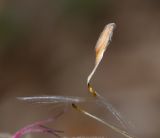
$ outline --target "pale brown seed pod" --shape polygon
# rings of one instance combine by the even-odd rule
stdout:
[[[95,65],[92,71],[89,75],[87,79],[87,83],[88,85],[90,81],[97,68],[103,57],[103,55],[109,44],[111,40],[113,33],[114,28],[115,30],[116,25],[115,23],[111,23],[107,25],[106,25],[99,38],[96,44],[95,48],[96,56],[95,61]]]

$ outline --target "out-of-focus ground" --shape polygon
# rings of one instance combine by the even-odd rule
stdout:
[[[94,64],[94,58],[95,54],[93,50],[100,33],[106,24],[114,22],[118,25],[114,33],[112,41],[99,68],[94,76],[93,83],[98,91],[114,105],[124,116],[127,120],[131,120],[135,127],[131,131],[140,138],[160,138],[160,123],[159,119],[160,115],[160,110],[159,106],[160,102],[160,2],[157,0],[123,0],[119,1],[113,0],[91,0],[93,1],[77,0],[60,1],[50,0],[1,0],[0,3],[0,132],[4,132],[13,133],[20,128],[35,121],[49,117],[59,110],[58,105],[39,105],[20,102],[15,98],[21,96],[46,95],[68,95],[89,97],[86,86],[86,79]],[[120,135],[99,123],[71,109],[50,126],[65,131],[65,136],[104,136],[108,138],[120,138]],[[117,123],[107,115],[108,113],[93,106],[90,107],[93,113],[100,115],[111,123]]]

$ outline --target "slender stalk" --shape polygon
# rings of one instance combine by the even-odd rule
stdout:
[[[127,138],[136,138],[131,136],[127,133],[127,132],[120,129],[112,125],[97,117],[82,109],[75,104],[72,104],[72,107],[78,111],[88,116],[89,117],[94,119],[100,122],[101,123],[102,123],[116,132],[121,134]]]

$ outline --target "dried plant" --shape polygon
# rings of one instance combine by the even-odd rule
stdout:
[[[93,98],[78,97],[68,96],[45,96],[25,97],[19,97],[18,99],[25,101],[40,103],[58,103],[71,104],[73,108],[82,113],[104,124],[108,127],[122,135],[126,137],[127,138],[134,138],[134,137],[129,135],[126,131],[120,129],[112,125],[100,118],[86,111],[80,107],[79,107],[78,103],[86,102],[90,101],[91,102],[95,102],[105,106],[107,110],[109,110],[113,115],[121,124],[126,130],[128,127],[128,121],[126,121],[114,107],[93,88],[91,84],[91,80],[93,76],[103,57],[103,55],[107,48],[111,40],[115,26],[116,26],[115,23],[111,23],[107,25],[106,25],[97,42],[95,49],[96,54],[95,65],[93,69],[89,75],[87,79],[87,87],[90,94],[91,92],[91,94]],[[37,128],[37,124],[36,126],[35,124],[28,127],[24,127],[27,128],[24,130],[28,129],[27,133],[29,132],[36,131],[36,129],[41,132],[51,132],[53,133],[51,134],[56,134],[56,131],[52,130],[52,131],[50,129],[43,127],[38,127],[38,130]],[[44,122],[47,123],[47,121]],[[16,138],[18,137],[13,137]]]

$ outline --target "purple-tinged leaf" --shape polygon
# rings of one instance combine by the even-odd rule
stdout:
[[[26,134],[33,133],[46,133],[54,135],[57,137],[60,137],[59,134],[60,133],[64,132],[62,131],[61,131],[49,128],[44,125],[48,123],[49,123],[55,120],[51,118],[52,119],[48,119],[43,121],[39,121],[32,124],[25,126],[27,127],[22,128],[15,133],[12,137],[13,138],[20,138]]]

